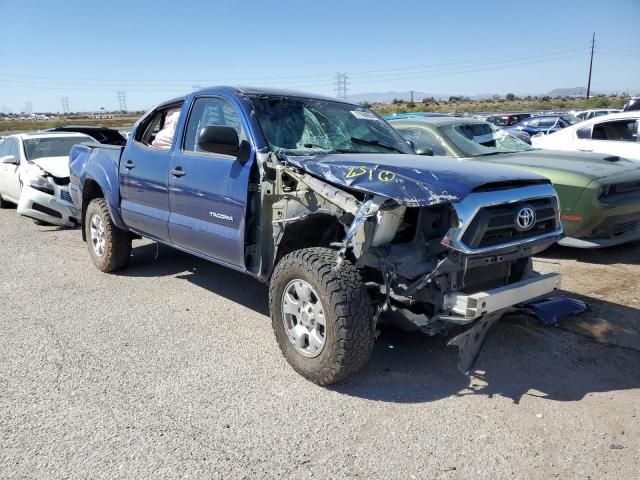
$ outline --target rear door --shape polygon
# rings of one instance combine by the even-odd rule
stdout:
[[[168,146],[166,141],[161,147],[157,146],[156,137],[160,132],[166,132],[165,124],[169,115],[179,109],[181,105],[177,104],[157,109],[137,128],[135,138],[124,148],[119,167],[119,174],[122,218],[128,227],[141,233],[165,242],[169,242],[168,223],[169,212],[168,183],[170,160],[176,142],[174,137],[172,146]]]
[[[245,224],[249,179],[254,157],[254,152],[241,112],[230,100],[215,96],[203,96],[195,99],[183,129],[183,141],[172,158],[169,179],[169,202],[170,208],[169,231],[172,244],[242,270],[245,270]],[[201,151],[197,145],[197,135],[202,128],[210,125],[229,126],[236,129],[241,145],[239,157]]]

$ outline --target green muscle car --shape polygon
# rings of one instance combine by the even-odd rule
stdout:
[[[443,155],[467,160],[497,163],[542,174],[552,181],[559,195],[565,237],[559,243],[563,245],[582,248],[597,248],[611,246],[640,239],[640,162],[607,155],[584,152],[570,152],[536,149],[487,122],[476,119],[449,117],[398,117],[388,120],[401,134],[404,138],[412,142],[417,153],[428,155]]]

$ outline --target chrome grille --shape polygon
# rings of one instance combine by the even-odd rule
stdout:
[[[478,248],[494,246],[514,241],[524,240],[555,231],[558,227],[556,198],[546,197],[505,204],[495,205],[481,208],[472,220],[462,237],[463,242],[471,248]],[[529,207],[535,211],[536,220],[532,227],[526,230],[519,228],[516,223],[516,216],[523,207]]]

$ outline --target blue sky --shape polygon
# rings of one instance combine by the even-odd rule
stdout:
[[[61,111],[61,97],[68,97],[71,111],[118,108],[117,91],[125,91],[129,109],[145,109],[157,102],[191,90],[195,86],[222,84],[285,87],[332,95],[336,71],[349,74],[349,93],[417,90],[442,94],[543,93],[555,87],[585,86],[588,67],[588,51],[592,32],[597,32],[592,90],[640,92],[640,0],[467,1],[429,2],[424,0],[366,1],[217,1],[213,0],[147,1],[61,1],[0,0],[0,107],[19,113],[30,100],[35,111]]]

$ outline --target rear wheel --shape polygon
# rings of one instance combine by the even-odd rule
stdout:
[[[375,336],[370,300],[365,287],[356,268],[345,259],[336,271],[337,252],[324,248],[310,248],[295,251],[283,257],[274,270],[270,285],[270,310],[273,329],[280,348],[287,361],[297,372],[309,380],[320,385],[328,385],[344,379],[355,373],[365,366],[372,352]]]
[[[98,198],[91,201],[87,207],[85,219],[85,231],[89,252],[94,264],[101,272],[111,272],[121,269],[128,263],[131,253],[132,241],[129,233],[116,227],[111,218],[106,202],[103,198]]]

